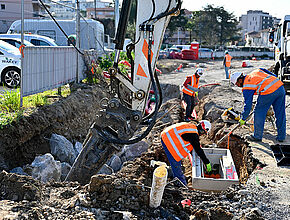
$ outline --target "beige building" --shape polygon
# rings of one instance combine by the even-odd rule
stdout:
[[[16,20],[22,19],[21,18],[21,0],[5,0],[4,2],[0,1],[0,33],[6,33],[12,23]],[[41,18],[43,15],[44,10],[41,8],[39,2],[36,0],[24,0],[24,18],[27,19],[32,18],[36,19],[37,18]]]
[[[114,8],[112,7],[106,7],[104,8],[96,8],[96,17],[100,19],[112,18],[113,20],[114,16]],[[87,8],[87,17],[90,18],[94,18],[95,16],[95,8]]]

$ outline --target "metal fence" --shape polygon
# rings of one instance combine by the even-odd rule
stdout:
[[[22,75],[22,97],[46,91],[60,86],[76,80],[77,78],[77,62],[77,54],[76,50],[72,47],[30,47],[26,46],[24,50],[23,64]],[[83,71],[85,66],[82,58],[79,58],[79,80],[84,79]]]
[[[238,57],[240,58],[245,57],[245,58],[253,56],[258,57],[265,57],[274,58],[274,52],[268,51],[233,51],[229,51],[230,55],[233,57]],[[217,52],[199,52],[199,58],[223,58],[225,54],[224,55],[224,51],[219,51]]]

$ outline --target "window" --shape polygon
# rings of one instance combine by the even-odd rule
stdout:
[[[5,10],[5,4],[1,4],[1,10]]]
[[[39,30],[38,29],[37,34],[40,35],[46,36],[55,40],[56,40],[56,32],[53,30]]]
[[[36,46],[51,46],[49,44],[44,41],[35,39],[32,39],[31,42],[33,44]]]

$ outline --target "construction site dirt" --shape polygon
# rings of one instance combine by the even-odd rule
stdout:
[[[180,88],[186,76],[193,73],[196,67],[204,68],[204,74],[200,80],[199,104],[196,108],[198,120],[206,119],[212,122],[213,128],[209,135],[201,139],[201,143],[204,148],[212,146],[236,125],[222,121],[221,116],[225,109],[232,107],[238,112],[243,112],[243,98],[240,88],[230,86],[229,81],[225,79],[224,69],[221,60],[185,61],[164,59],[159,61],[157,67],[163,72],[159,77],[163,93],[163,103],[160,109],[160,116],[173,106],[176,107],[158,122],[144,141],[149,144],[148,150],[136,159],[123,163],[121,170],[110,175],[100,174],[93,176],[89,184],[81,185],[76,182],[54,182],[44,183],[27,176],[10,173],[10,170],[18,166],[22,167],[32,162],[36,156],[49,153],[49,139],[53,133],[62,135],[72,142],[83,141],[100,105],[99,100],[107,95],[105,87],[101,85],[86,85],[78,86],[70,96],[57,102],[50,106],[41,107],[28,116],[9,127],[0,130],[0,167],[2,171],[0,175],[0,219],[217,219],[290,219],[290,203],[288,198],[290,194],[289,181],[290,173],[289,166],[278,166],[271,150],[271,145],[276,145],[276,130],[270,121],[266,121],[263,141],[258,143],[245,141],[245,135],[252,133],[252,126],[243,126],[234,131],[229,140],[225,139],[218,147],[230,149],[239,175],[240,184],[231,186],[227,190],[219,192],[207,192],[191,189],[191,165],[188,159],[183,160],[184,172],[189,182],[188,189],[171,181],[173,176],[169,176],[160,207],[156,208],[149,208],[149,198],[154,168],[150,164],[151,160],[168,162],[160,141],[160,133],[166,126],[183,120],[183,110],[180,105]],[[274,62],[270,60],[260,60],[250,61],[251,66],[242,69],[242,60],[233,60],[230,72],[241,71],[248,73],[259,67],[270,69]],[[290,130],[287,129],[287,137],[283,145],[290,145]],[[192,203],[187,206],[182,206],[181,201],[188,198]],[[289,125],[290,109],[286,108],[287,126]],[[180,71],[175,71],[181,62],[183,66]],[[290,103],[288,94],[286,104]]]

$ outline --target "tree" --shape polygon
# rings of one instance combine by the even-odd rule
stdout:
[[[178,30],[179,27],[182,31],[186,30],[186,24],[188,23],[188,19],[185,15],[185,9],[181,9],[180,14],[177,16],[172,17],[169,23],[167,29],[169,30],[169,34],[171,37],[173,33]]]
[[[222,7],[215,7],[212,5],[208,5],[202,9],[204,10],[193,12],[193,17],[190,25],[196,38],[201,42],[199,43],[213,46],[218,44],[220,45],[224,45],[232,41],[237,40],[237,34],[239,30],[238,26],[238,22],[236,18],[233,14],[228,12]]]

